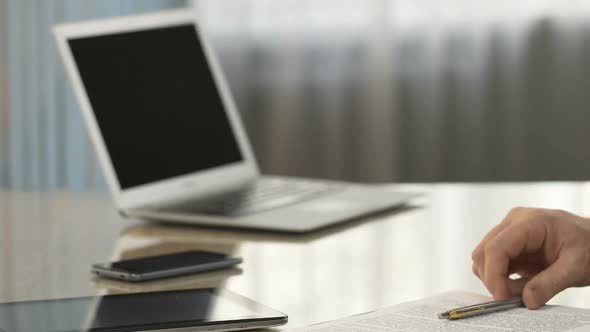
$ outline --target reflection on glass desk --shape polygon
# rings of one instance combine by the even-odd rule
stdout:
[[[413,203],[415,207],[375,216],[306,235],[290,235],[259,232],[145,223],[137,220],[124,220],[118,216],[106,194],[0,192],[0,301],[79,296],[98,294],[143,291],[123,286],[93,281],[88,268],[93,263],[191,249],[202,249],[227,253],[242,257],[241,271],[218,271],[219,275],[188,276],[184,279],[160,281],[146,287],[166,289],[219,285],[286,313],[290,316],[289,326],[300,326],[360,313],[449,290],[462,290],[488,294],[481,282],[471,273],[471,252],[481,238],[515,206],[560,208],[577,214],[590,215],[590,185],[583,183],[517,183],[513,184],[452,184],[391,186],[396,189],[419,190],[427,193]],[[553,299],[552,303],[590,308],[590,288],[579,288],[565,291]]]
[[[177,277],[141,282],[126,282],[118,280],[93,276],[91,280],[95,287],[104,291],[100,292],[104,295],[109,294],[115,294],[136,293],[166,291],[171,290],[192,289],[223,288],[228,278],[242,274],[244,272],[239,268],[230,268],[227,269]]]

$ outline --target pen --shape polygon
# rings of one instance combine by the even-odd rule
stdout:
[[[523,306],[524,304],[521,298],[514,298],[512,299],[504,300],[487,302],[454,309],[438,314],[438,319],[446,319],[453,320],[476,316],[510,309]]]

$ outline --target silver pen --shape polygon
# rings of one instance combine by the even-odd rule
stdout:
[[[506,310],[518,307],[525,306],[521,298],[514,298],[512,299],[504,300],[487,302],[454,309],[438,314],[438,319],[446,319],[453,320],[471,317]]]

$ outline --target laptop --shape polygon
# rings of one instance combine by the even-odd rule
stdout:
[[[369,185],[261,175],[237,108],[217,57],[193,10],[185,9],[130,17],[122,17],[59,25],[54,30],[60,53],[80,105],[90,138],[117,208],[123,216],[150,220],[290,232],[305,232],[392,208],[404,204],[413,194],[390,191]]]

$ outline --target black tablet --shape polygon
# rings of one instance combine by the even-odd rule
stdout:
[[[195,290],[183,290],[115,295],[5,303],[0,303],[0,332],[63,332],[106,331],[110,332],[166,330],[183,331],[233,331],[278,326],[287,323],[287,315],[226,290],[216,289],[197,289]]]

